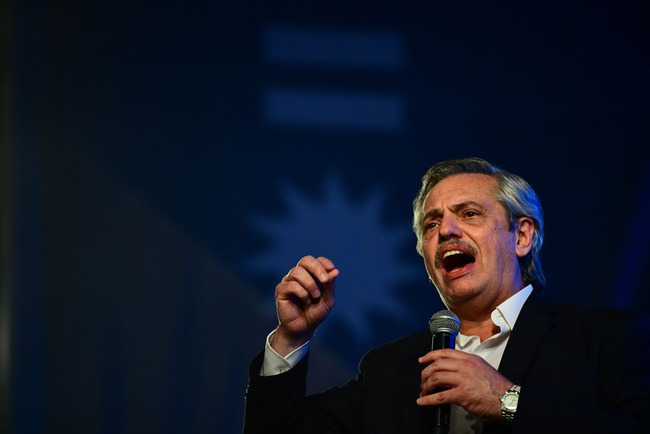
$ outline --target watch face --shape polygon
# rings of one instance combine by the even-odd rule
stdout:
[[[506,395],[503,399],[503,403],[506,408],[509,409],[517,409],[518,397],[516,394],[506,394]]]

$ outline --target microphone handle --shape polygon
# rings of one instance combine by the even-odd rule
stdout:
[[[451,348],[451,349],[455,348],[455,337],[453,334],[446,332],[439,332],[432,335],[432,341],[431,350],[433,351],[435,350]]]
[[[433,434],[448,434],[450,425],[450,411],[451,409],[449,404],[434,406]],[[432,351],[435,350],[451,348],[455,348],[455,337],[452,333],[444,332],[439,332],[432,335]]]

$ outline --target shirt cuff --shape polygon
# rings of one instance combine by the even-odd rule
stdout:
[[[272,348],[270,344],[273,338],[275,331],[272,331],[267,337],[262,368],[261,367],[260,376],[271,376],[278,375],[287,371],[295,366],[304,356],[308,352],[310,340],[289,354],[285,358],[280,355]]]

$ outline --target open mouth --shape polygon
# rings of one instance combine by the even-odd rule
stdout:
[[[442,255],[442,265],[446,272],[453,273],[458,271],[467,265],[475,262],[475,258],[471,255],[460,250],[449,250]]]

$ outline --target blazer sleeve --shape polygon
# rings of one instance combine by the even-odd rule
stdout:
[[[416,404],[416,400],[419,395],[422,368],[417,359],[429,350],[431,336],[429,330],[423,330],[370,350],[360,361],[357,376],[346,384],[305,397],[305,382],[309,352],[292,370],[273,377],[259,377],[263,354],[258,355],[251,365],[245,412],[245,434],[270,433],[299,433],[320,434],[371,433],[410,434],[430,431],[433,412]]]
[[[362,374],[342,387],[334,387],[323,392],[305,397],[306,381],[309,353],[295,366],[286,372],[278,375],[265,377],[259,375],[263,360],[263,352],[254,358],[249,369],[249,382],[246,394],[244,425],[244,434],[258,434],[281,433],[285,434],[314,433],[349,433],[360,432],[361,420],[362,394],[361,390]]]
[[[243,434],[266,434],[274,432],[281,433],[302,433],[303,417],[302,411],[304,404],[306,385],[306,377],[309,353],[295,366],[287,372],[278,375],[262,377],[260,373],[263,361],[264,353],[260,352],[252,361],[249,368],[249,382],[246,392],[244,427]]]

